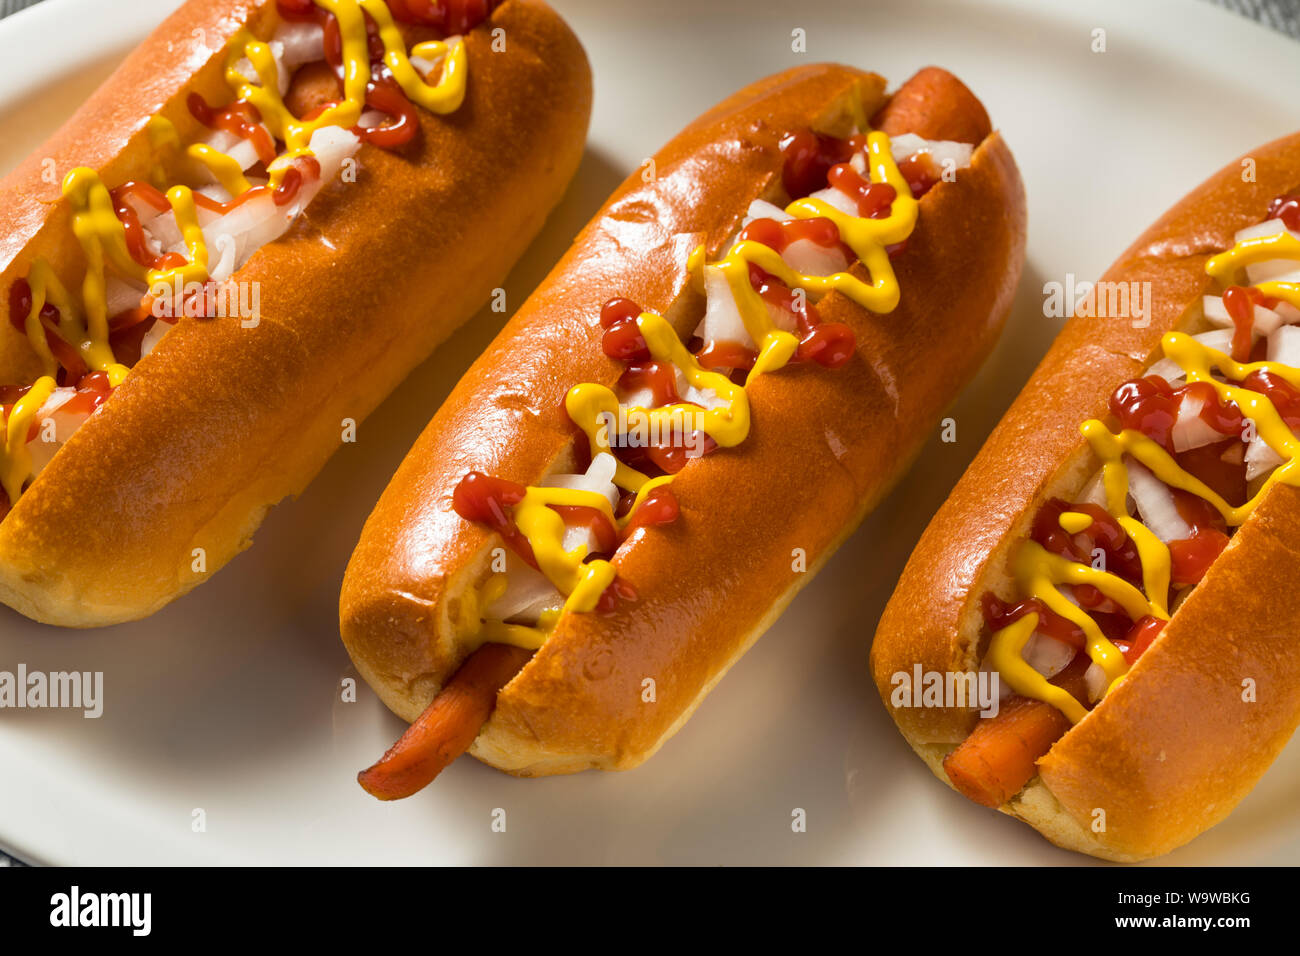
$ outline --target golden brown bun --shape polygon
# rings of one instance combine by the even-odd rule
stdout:
[[[872,315],[836,293],[817,306],[824,320],[848,323],[858,337],[858,355],[837,371],[793,365],[748,387],[754,426],[744,444],[688,465],[673,481],[682,514],[671,526],[640,532],[614,558],[618,573],[639,595],[613,614],[565,614],[538,654],[503,690],[471,753],[496,767],[522,775],[628,768],[646,759],[669,737],[910,463],[939,415],[996,340],[1022,263],[1025,211],[1020,178],[1005,143],[995,134],[984,139],[970,167],[924,196],[918,227],[895,262],[903,303],[889,315]],[[693,123],[656,156],[657,182],[630,177],[579,237],[575,245],[456,388],[410,452],[368,521],[346,574],[341,600],[341,634],[358,669],[393,711],[410,721],[420,714],[469,650],[457,621],[477,618],[472,588],[482,581],[495,536],[451,510],[452,489],[471,468],[529,484],[568,461],[575,431],[563,410],[563,396],[578,381],[614,383],[622,367],[602,355],[598,319],[602,302],[617,294],[664,313],[684,333],[693,329],[702,303],[687,286],[686,257],[702,241],[714,257],[733,236],[751,200],[780,190],[779,136],[801,126],[847,132],[851,96],[862,95],[869,116],[884,102],[882,78],[833,64],[790,70],[741,91]],[[942,135],[904,110],[892,121],[923,135]],[[646,678],[655,680],[655,703],[641,702]],[[796,548],[803,549],[808,571],[792,571]]]
[[[342,440],[344,418],[359,421],[422,359],[485,301],[539,229],[578,166],[591,105],[590,71],[583,48],[562,20],[540,0],[509,0],[466,38],[470,68],[466,99],[458,111],[441,117],[421,111],[419,146],[396,154],[363,144],[356,183],[329,183],[285,236],[259,250],[233,279],[261,285],[261,325],[245,330],[236,319],[182,320],[138,366],[102,410],[75,432],[0,525],[0,599],[36,620],[70,626],[98,625],[142,617],[193,587],[245,547],[269,506],[302,490]],[[98,167],[109,184],[144,176],[148,147],[139,131],[155,109],[175,121],[183,140],[196,126],[184,104],[189,91],[199,87],[215,102],[221,92],[219,52],[162,55],[168,43],[202,29],[215,50],[260,4],[191,1],[137,49],[67,126],[4,182],[2,292],[41,254],[68,270],[80,268],[64,201],[43,206],[36,198],[58,188],[40,184],[39,156],[54,156],[61,174],[74,162]],[[2,356],[21,352],[26,340],[4,323]],[[506,29],[507,52],[491,52],[489,28]],[[206,551],[206,572],[193,572],[194,548]],[[4,363],[6,375],[39,373]]]
[[[1293,568],[1300,545],[1300,492],[1282,485],[1267,496],[1158,639],[1124,680],[1040,761],[1041,776],[1002,809],[1030,822],[1058,845],[1117,861],[1165,854],[1221,820],[1252,787],[1300,722],[1300,608]],[[1203,268],[1209,256],[1232,245],[1235,231],[1260,221],[1270,199],[1300,184],[1300,134],[1261,147],[1248,155],[1256,161],[1256,182],[1242,182],[1242,163],[1231,163],[1174,207],[1133,244],[1103,276],[1103,282],[1151,282],[1150,325],[1135,329],[1127,319],[1073,317],[925,531],[880,621],[871,653],[873,676],[888,707],[891,676],[919,665],[926,672],[968,671],[979,667],[987,638],[979,603],[985,591],[1011,598],[1010,559],[1040,506],[1051,497],[1073,498],[1098,465],[1078,430],[1083,420],[1106,416],[1108,397],[1120,383],[1140,375],[1157,355],[1161,336],[1192,319],[1189,310],[1210,287]],[[978,717],[970,709],[889,708],[907,740],[946,783],[941,758],[968,735]],[[1257,682],[1257,703],[1242,703],[1243,679]],[[1093,832],[1094,810],[1105,810],[1105,832]]]

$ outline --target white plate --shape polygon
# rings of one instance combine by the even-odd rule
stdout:
[[[336,631],[336,599],[343,568],[365,516],[400,459],[457,376],[500,324],[485,312],[396,391],[300,499],[273,510],[252,548],[206,585],[148,621],[90,633],[44,629],[0,607],[0,670],[104,670],[106,711],[99,721],[54,711],[0,711],[0,843],[27,859],[63,863],[1077,863],[1024,826],[974,807],[932,779],[894,731],[866,674],[867,649],[875,622],[919,533],[1047,346],[1059,323],[1041,316],[1041,284],[1067,274],[1093,279],[1161,211],[1233,156],[1292,130],[1300,87],[1293,42],[1200,2],[1061,4],[822,3],[743,0],[609,4],[603,0],[568,0],[560,4],[592,55],[598,91],[590,144],[577,184],[508,284],[510,302],[520,302],[615,183],[697,113],[746,82],[796,63],[828,58],[875,69],[897,83],[929,62],[952,68],[981,96],[1017,155],[1030,196],[1030,246],[1025,278],[1003,343],[955,408],[959,442],[931,441],[904,488],[887,501],[655,759],[637,771],[518,781],[465,759],[416,798],[386,806],[363,794],[352,778],[403,729],[363,685],[359,703],[337,703],[339,679],[352,672]],[[173,1],[51,0],[0,24],[0,116],[6,169],[38,143]],[[1228,821],[1164,861],[1170,863],[1294,863],[1300,856],[1300,749],[1293,746]],[[807,833],[791,833],[792,809],[807,811]],[[805,56],[789,49],[795,27],[808,33]],[[1107,30],[1107,53],[1089,51],[1096,28]],[[507,811],[505,834],[490,829],[494,808]],[[193,809],[206,811],[206,833],[191,832]]]

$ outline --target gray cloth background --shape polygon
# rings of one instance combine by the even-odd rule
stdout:
[[[1300,40],[1300,0],[1207,0],[1213,3]],[[41,1],[39,0],[0,0],[0,19]],[[0,867],[25,865],[20,861],[15,859],[0,851]],[[564,0],[553,0],[557,6],[562,6]]]

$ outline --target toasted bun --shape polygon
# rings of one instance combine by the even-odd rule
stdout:
[[[359,421],[423,358],[486,300],[534,236],[578,166],[591,105],[590,71],[583,48],[562,20],[540,0],[509,0],[466,38],[470,68],[466,99],[458,111],[441,117],[421,111],[418,145],[396,154],[363,144],[355,183],[329,183],[283,237],[260,249],[233,279],[260,287],[261,323],[249,330],[233,319],[182,320],[137,367],[104,407],[73,434],[0,525],[0,600],[40,621],[71,626],[103,625],[146,615],[193,587],[246,547],[269,506],[302,490],[341,441],[344,419]],[[110,184],[144,176],[150,154],[142,126],[154,111],[174,120],[183,138],[196,127],[184,101],[197,88],[214,101],[220,93],[223,42],[240,27],[269,15],[274,3],[194,2],[185,5],[139,47],[74,118],[3,184],[13,201],[0,210],[5,292],[39,254],[79,277],[67,206],[40,178],[40,157],[53,156],[61,172],[75,163],[95,166]],[[39,373],[20,349],[27,341],[5,322],[0,364],[7,375]],[[508,51],[492,52],[489,28],[505,28]],[[207,46],[187,47],[192,35],[206,36]],[[195,571],[200,547],[206,567]]]
[[[1058,845],[1118,861],[1165,854],[1221,820],[1252,787],[1300,722],[1300,645],[1289,636],[1300,632],[1300,600],[1295,593],[1294,549],[1300,546],[1300,491],[1279,485],[1264,500],[1128,677],[1060,740],[1040,763],[1040,776],[1002,810],[1027,820]],[[1084,420],[1106,416],[1109,396],[1120,383],[1140,375],[1157,356],[1161,336],[1193,321],[1200,296],[1210,288],[1203,268],[1211,255],[1232,245],[1235,231],[1259,221],[1269,200],[1300,185],[1300,134],[1254,150],[1256,181],[1242,182],[1242,162],[1231,163],[1170,210],[1131,246],[1102,278],[1105,283],[1150,283],[1150,324],[1136,329],[1129,318],[1073,318],[925,531],[881,619],[870,656],[875,681],[903,735],[943,780],[942,757],[967,736],[978,718],[974,710],[892,707],[892,676],[919,666],[926,673],[977,669],[988,642],[979,602],[985,592],[1012,597],[1011,558],[1041,505],[1052,497],[1074,498],[1099,465],[1078,430]],[[1243,703],[1243,680],[1257,685],[1257,701]],[[1099,810],[1104,812],[1105,832],[1092,829]]]
[[[1004,142],[985,127],[971,166],[925,195],[917,229],[895,261],[903,303],[889,315],[872,315],[836,293],[818,303],[824,320],[847,323],[858,337],[858,353],[848,366],[832,371],[792,365],[747,387],[755,427],[742,445],[688,466],[673,480],[682,515],[671,525],[637,533],[614,559],[617,572],[639,595],[612,614],[565,614],[533,660],[503,690],[471,753],[494,766],[521,775],[635,767],[670,736],[904,470],[941,412],[995,341],[1017,280],[1023,255],[1025,208],[1019,176]],[[656,155],[657,181],[646,185],[636,173],[615,193],[554,271],[452,393],[410,453],[368,521],[347,572],[341,599],[341,630],[354,663],[391,709],[410,721],[421,713],[470,649],[460,622],[477,620],[472,590],[484,579],[494,534],[457,516],[450,505],[453,487],[472,468],[530,484],[570,459],[574,430],[562,409],[566,390],[579,380],[613,384],[621,369],[601,352],[599,314],[602,302],[618,294],[665,314],[685,334],[695,327],[701,303],[687,285],[686,258],[701,241],[714,256],[734,234],[751,200],[780,192],[780,135],[799,126],[847,132],[852,97],[862,97],[869,116],[885,103],[882,78],[841,66],[817,65],[787,71],[743,90],[697,120]],[[879,120],[886,130],[942,138],[947,128],[919,118],[902,104]],[[927,71],[925,81],[970,95],[951,75]],[[793,549],[803,549],[808,571],[792,570]],[[642,702],[645,679],[655,680],[655,703]]]

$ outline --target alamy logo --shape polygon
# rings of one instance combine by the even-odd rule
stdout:
[[[239,318],[243,328],[254,328],[260,324],[260,283],[256,281],[243,282],[229,281],[218,283],[183,282],[178,276],[173,282],[158,281],[149,289],[152,298],[151,313],[155,318],[173,320],[183,316],[206,318],[228,317]]]
[[[996,671],[941,672],[935,671],[924,671],[918,662],[911,673],[898,671],[891,676],[891,683],[894,688],[890,695],[891,705],[896,708],[959,708],[978,707],[982,717],[995,717],[1000,709],[999,676]]]
[[[1126,282],[1077,280],[1073,273],[1067,273],[1064,282],[1048,281],[1043,284],[1044,316],[1058,318],[1073,315],[1088,318],[1115,318],[1128,320],[1133,328],[1146,328],[1150,325],[1152,301],[1152,282]]]
[[[134,936],[148,936],[151,931],[151,893],[82,893],[77,885],[73,885],[68,893],[56,893],[51,898],[50,926],[57,927],[130,927]]]
[[[85,718],[99,718],[103,711],[103,672],[28,671],[27,665],[20,663],[16,672],[0,671],[0,708],[63,709],[82,709]]]

